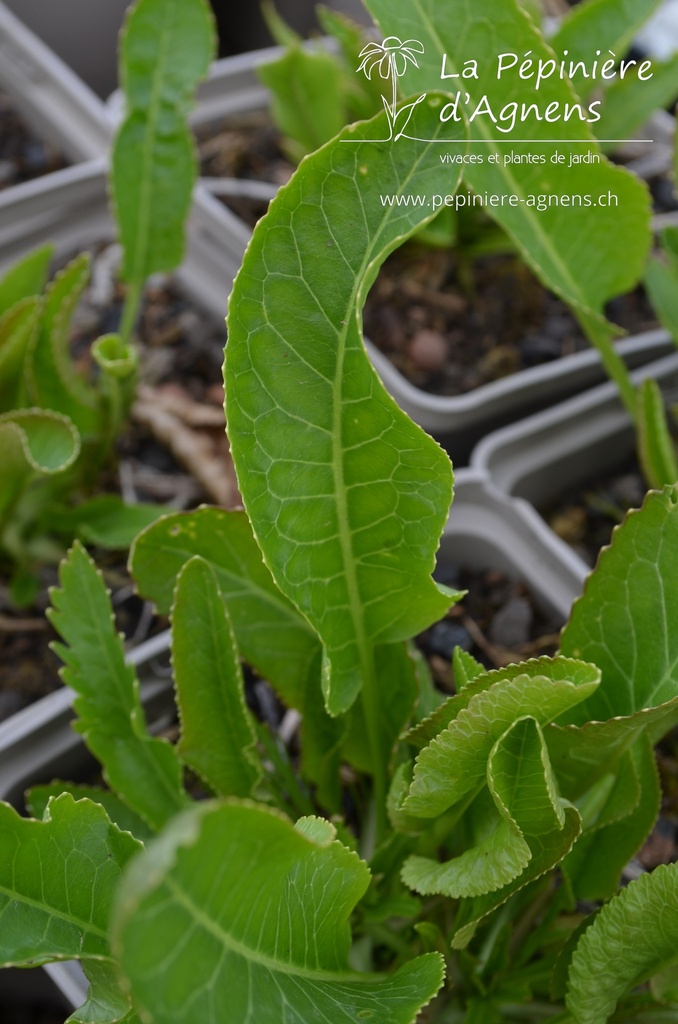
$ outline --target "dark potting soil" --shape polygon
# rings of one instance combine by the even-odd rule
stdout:
[[[17,109],[12,99],[5,93],[0,90],[0,190],[19,183],[65,167],[68,162],[54,145],[39,138],[28,128]]]
[[[594,479],[578,487],[569,490],[566,494],[542,506],[540,512],[554,532],[573,548],[589,566],[594,567],[601,549],[609,543],[614,529],[623,519],[627,511],[641,506],[648,489],[634,456],[630,458],[617,472]]]

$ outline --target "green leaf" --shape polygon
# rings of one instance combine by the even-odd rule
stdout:
[[[485,211],[503,227],[538,278],[572,307],[591,341],[599,348],[607,372],[617,384],[628,409],[634,408],[634,391],[626,369],[610,340],[619,332],[601,317],[606,300],[631,289],[641,276],[651,241],[649,196],[645,184],[606,162],[569,165],[569,154],[581,155],[584,149],[596,155],[598,147],[587,124],[578,116],[545,119],[546,109],[563,113],[578,100],[569,82],[554,75],[541,82],[537,93],[535,78],[520,78],[517,67],[498,75],[499,53],[528,54],[532,62],[553,60],[553,54],[534,25],[513,0],[494,0],[470,6],[463,0],[416,0],[396,8],[390,0],[366,0],[366,5],[380,25],[384,36],[414,37],[424,44],[417,66],[407,65],[407,90],[421,92],[439,87],[443,58],[445,74],[461,76],[467,59],[478,61],[477,78],[451,78],[451,91],[461,90],[463,113],[468,117],[472,152],[482,154],[483,161],[464,168],[464,181],[477,195],[518,196],[517,204],[488,205]],[[510,126],[499,119],[512,102],[529,110],[537,101],[542,117],[517,121],[513,137],[535,142],[545,163],[505,162]],[[591,196],[591,205],[551,206],[540,212],[536,207],[536,196]],[[488,114],[473,115],[482,103],[490,105],[496,122]],[[549,160],[556,150],[567,159],[561,164]],[[608,200],[608,193],[617,197],[618,206]],[[591,140],[587,146],[569,140]],[[437,192],[450,191],[441,184]],[[605,4],[617,8],[616,0]]]
[[[107,783],[129,806],[156,830],[187,804],[187,799],[182,787],[181,767],[174,749],[168,742],[149,736],[139,695],[139,684],[133,667],[126,664],[121,636],[116,633],[109,599],[102,577],[80,543],[76,543],[60,567],[61,590],[51,590],[52,606],[47,617],[67,645],[55,644],[54,648],[64,663],[62,679],[78,693],[73,705],[78,717],[75,728],[82,733],[89,748],[101,762]]]
[[[227,1005],[229,1024],[256,1020],[260,1024],[305,1024],[314,1019],[343,1024],[369,1019],[374,1024],[412,1024],[420,1008],[436,994],[443,980],[442,959],[434,953],[417,958],[390,975],[361,975],[349,970],[350,914],[370,883],[367,866],[337,841],[330,842],[326,823],[320,835],[312,826],[296,829],[280,815],[252,805],[230,802],[221,805],[205,804],[182,816],[138,859],[122,884],[113,931],[114,947],[131,986],[134,1003],[157,1024],[184,1024],[213,1019]]]
[[[27,298],[38,296],[42,294],[47,279],[49,264],[53,255],[54,247],[51,243],[34,250],[11,267],[0,279],[0,316],[2,316],[18,303]]]
[[[261,6],[261,12],[267,27],[275,43],[281,46],[290,46],[301,42],[302,38],[282,17],[278,12],[273,0],[262,0]]]
[[[455,688],[460,693],[468,684],[479,676],[485,673],[484,666],[469,653],[462,648],[458,646],[454,648],[452,665],[453,669]]]
[[[657,867],[651,875],[645,875],[632,882],[604,907],[582,937],[573,956],[569,977],[569,989],[566,1001],[569,1012],[578,1024],[604,1024],[614,1012],[619,1000],[636,986],[675,963],[678,956],[678,865]]]
[[[570,850],[580,833],[581,823],[580,815],[574,807],[567,805],[563,808],[565,819],[563,828],[555,828],[536,836],[529,836],[528,841],[531,857],[528,866],[514,881],[495,892],[462,901],[451,941],[452,949],[463,949],[471,939],[479,923],[517,892],[558,865]]]
[[[596,570],[587,580],[583,594],[573,605],[570,619],[561,636],[561,654],[592,661],[601,668],[602,684],[591,697],[558,721],[578,724],[632,714],[641,708],[653,708],[678,696],[678,632],[674,627],[678,614],[678,589],[675,584],[678,574],[678,492],[675,487],[667,487],[662,491],[648,494],[641,509],[629,513],[622,525],[615,530],[611,546],[601,552]]]
[[[121,39],[121,77],[127,105],[126,116],[115,139],[112,156],[112,189],[120,239],[124,250],[123,277],[138,288],[150,273],[174,269],[181,261],[184,249],[183,225],[189,209],[196,168],[194,145],[184,119],[195,87],[206,72],[214,49],[213,21],[206,0],[138,0],[130,10]]]
[[[302,773],[319,784],[329,807],[333,805],[337,777],[332,768],[338,758],[338,748],[345,726],[327,716],[320,693],[321,645],[315,632],[277,588],[257,546],[245,513],[205,507],[193,512],[166,516],[142,533],[134,543],[130,557],[131,570],[141,593],[155,601],[161,614],[169,611],[176,579],[185,563],[196,555],[202,557],[213,570],[231,621],[238,649],[246,662],[268,680],[287,705],[302,713]]]
[[[130,554],[130,568],[141,594],[155,602],[161,615],[170,611],[175,583],[181,569],[189,559],[197,555],[205,559],[214,571],[232,622],[238,648],[245,660],[275,687],[287,703],[303,712],[304,682],[319,656],[319,642],[315,633],[277,588],[264,562],[245,514],[204,507],[196,511],[165,516],[137,537]]]
[[[291,47],[277,61],[258,65],[257,70],[258,77],[272,92],[271,112],[276,125],[286,138],[286,146],[295,162],[333,138],[346,125],[341,91],[342,75],[336,57],[321,50],[310,50],[298,44]]]
[[[375,652],[375,661],[379,678],[389,689],[381,695],[377,710],[377,728],[379,739],[377,756],[386,764],[391,763],[399,737],[410,720],[418,694],[417,663],[406,644],[379,646]],[[366,710],[360,703],[351,708],[349,731],[341,753],[354,766],[371,773],[375,771],[370,746],[368,724],[365,720]]]
[[[468,675],[456,694],[448,698],[436,708],[431,715],[408,732],[404,738],[407,742],[420,749],[441,733],[469,703],[475,695],[488,689],[496,683],[527,674],[555,680],[567,678],[578,683],[590,681],[591,666],[568,659],[544,657],[523,662],[510,664],[502,668],[488,671],[468,654],[464,657],[462,666],[458,647],[455,651],[455,670],[460,666],[463,676]]]
[[[58,781],[50,784],[33,786],[26,795],[26,803],[29,813],[38,820],[43,818],[50,799],[55,798],[64,793],[70,794],[74,800],[86,799],[102,806],[111,822],[122,831],[130,832],[137,840],[144,841],[154,834],[145,821],[131,810],[119,797],[107,790],[93,786],[77,785],[71,783]]]
[[[67,415],[84,438],[96,435],[101,427],[101,410],[99,397],[95,391],[76,370],[69,352],[69,335],[71,319],[90,275],[90,257],[84,252],[68,264],[51,282],[46,294],[41,323],[28,356],[26,374],[28,395],[33,404]]]
[[[522,672],[512,671],[502,678],[502,670],[497,671],[498,680],[488,688],[474,693],[446,728],[420,752],[416,760],[413,783],[404,807],[406,812],[424,817],[434,817],[468,796],[484,782],[489,756],[494,745],[509,727],[520,718],[531,716],[541,725],[545,725],[594,692],[599,683],[600,675],[595,665],[573,664],[563,660],[553,678],[538,671],[539,662],[522,664]],[[476,679],[457,699],[462,700],[480,680]]]
[[[200,775],[216,793],[221,795],[250,796],[264,774],[257,754],[255,727],[245,703],[244,686],[238,652],[228,616],[214,574],[208,564],[196,557],[188,561],[178,577],[172,616],[172,655],[177,696],[181,720],[181,738],[177,749],[181,759]]]
[[[625,54],[638,30],[659,5],[660,0],[591,0],[572,9],[563,20],[554,36],[549,41],[551,47],[558,55],[568,50],[567,60],[582,61],[589,66],[597,50],[601,51],[601,62],[612,57],[611,50],[619,59]],[[578,75],[573,82],[575,90],[580,97],[585,98],[596,88],[598,82]]]
[[[541,730],[533,718],[522,718],[511,726],[499,739],[490,753],[487,765],[487,780],[496,813],[488,816],[486,807],[481,807],[482,838],[462,854],[441,864],[428,858],[413,856],[405,864],[402,875],[404,882],[421,894],[442,894],[455,898],[478,896],[497,890],[514,881],[530,863],[531,853],[528,838],[564,828],[565,819]]]
[[[346,123],[371,117],[379,107],[381,94],[380,81],[384,84],[378,75],[369,80],[363,76],[357,77],[355,70],[360,64],[360,52],[368,40],[367,32],[364,26],[354,23],[349,17],[322,4],[318,4],[315,9],[316,16],[324,34],[332,36],[339,45],[343,60],[341,85],[346,112]]]
[[[392,147],[361,140],[388,137],[387,117],[383,115],[349,129],[303,162],[256,228],[229,302],[229,337],[225,361],[228,431],[243,500],[265,558],[280,589],[292,600],[317,630],[327,650],[327,673],[323,681],[327,709],[335,716],[350,708],[362,687],[374,689],[373,645],[408,639],[445,613],[451,597],[431,580],[435,552],[451,500],[451,469],[447,455],[401,412],[383,388],[364,350],[359,314],[366,294],[384,257],[434,214],[432,209],[403,206],[382,207],[379,194],[434,193],[439,177],[433,145],[402,140]],[[418,106],[418,135],[439,137],[439,95]],[[446,173],[446,192],[456,184]]]
[[[0,523],[4,520],[22,494],[33,481],[53,477],[66,471],[74,462],[80,451],[79,437],[71,422],[66,417],[54,412],[37,409],[27,409],[0,415]]]
[[[678,268],[673,260],[666,262],[651,257],[647,264],[644,281],[653,307],[663,326],[667,329],[678,345]]]
[[[622,871],[631,858],[636,854],[651,831],[658,814],[661,800],[659,780],[651,745],[646,738],[636,744],[628,757],[635,774],[636,798],[629,813],[619,816],[618,820],[606,821],[605,817],[614,817],[613,800],[619,794],[613,789],[609,803],[601,812],[602,823],[582,835],[562,865],[577,899],[590,900],[607,899],[617,891]]]
[[[637,75],[629,74],[624,79],[616,80],[605,90],[603,102],[600,112],[601,118],[596,127],[596,134],[602,139],[624,139],[632,135],[635,130],[644,125],[654,112],[663,108],[676,99],[678,92],[676,85],[678,74],[678,54],[665,62],[652,61],[652,78],[641,80]],[[615,146],[601,144],[604,152]]]
[[[678,479],[678,464],[674,442],[669,431],[663,396],[656,381],[648,377],[641,383],[638,395],[637,431],[638,454],[645,478],[652,487],[658,488],[675,483]]]
[[[140,844],[111,824],[102,807],[86,800],[75,802],[69,794],[64,794],[49,803],[46,821],[40,822],[21,818],[8,804],[0,804],[0,912],[4,926],[0,930],[0,963],[5,966],[41,964],[55,959],[94,958],[110,957],[108,929],[112,901],[120,880],[123,867],[140,848]]]
[[[55,531],[71,538],[75,535],[85,543],[108,549],[124,549],[129,548],[138,534],[166,513],[166,509],[161,506],[141,503],[128,505],[116,495],[100,495],[71,508],[58,509],[51,518],[50,522]]]
[[[0,317],[0,411],[9,411],[23,404],[24,379],[26,354],[32,344],[39,324],[41,305],[40,298],[30,297],[19,301]]]
[[[85,1003],[68,1018],[65,1024],[141,1024],[131,1007],[129,995],[121,991],[120,985],[119,972],[114,965],[106,961],[87,960],[82,965],[90,985]]]

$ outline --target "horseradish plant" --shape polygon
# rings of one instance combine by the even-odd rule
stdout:
[[[447,455],[393,403],[362,348],[360,312],[366,291],[385,255],[428,220],[433,210],[407,205],[381,206],[375,196],[430,192],[437,180],[436,139],[461,152],[467,143],[438,118],[444,95],[432,94],[416,106],[411,134],[431,141],[374,145],[389,132],[387,114],[349,129],[305,161],[255,231],[231,297],[225,370],[228,427],[246,512],[210,508],[168,515],[136,539],[130,565],[141,592],[171,614],[173,668],[181,728],[176,746],[147,732],[134,669],[126,664],[102,580],[78,543],[63,564],[51,620],[63,639],[64,680],[76,690],[76,727],[102,765],[108,790],[57,783],[32,790],[32,820],[0,806],[0,962],[25,966],[79,957],[91,984],[88,1000],[69,1020],[83,1024],[246,1024],[332,1024],[539,1020],[600,1024],[608,1019],[678,1020],[674,969],[678,936],[678,872],[665,866],[615,895],[623,867],[651,830],[661,799],[652,746],[677,720],[678,490],[656,492],[618,528],[562,633],[560,654],[489,672],[461,650],[454,657],[457,692],[447,699],[435,690],[410,638],[445,614],[459,595],[432,581],[435,553],[452,498],[453,475]],[[247,708],[240,657],[302,718],[298,754],[290,752]]]
[[[181,261],[184,249],[184,227],[196,173],[195,152],[186,117],[194,87],[206,71],[214,49],[212,18],[205,0],[140,0],[130,8],[121,42],[121,75],[127,109],[113,146],[111,184],[119,237],[124,253],[121,277],[128,284],[120,332],[97,338],[91,350],[94,373],[88,379],[77,367],[69,349],[70,324],[89,277],[90,258],[86,253],[75,258],[45,287],[52,247],[46,246],[24,258],[0,282],[0,558],[13,569],[15,600],[30,601],[38,585],[33,572],[42,560],[58,560],[75,534],[104,546],[127,547],[136,532],[159,514],[155,507],[127,507],[113,495],[87,500],[104,464],[109,461],[134,393],[137,358],[131,339],[145,280],[153,272],[173,270]]]

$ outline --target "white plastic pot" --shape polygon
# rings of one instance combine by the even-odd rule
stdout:
[[[584,563],[545,523],[536,510],[556,497],[599,477],[613,472],[635,451],[635,431],[629,415],[623,407],[614,384],[609,382],[489,435],[474,450],[471,461],[476,471],[487,475],[494,489],[514,499],[525,515],[529,515],[541,535],[549,534],[553,548],[583,573],[588,570]],[[673,393],[678,385],[678,353],[674,353],[635,371],[631,376],[636,384],[648,377],[654,378],[665,392]]]
[[[42,0],[15,0],[13,5],[0,4],[0,85],[13,99],[27,123],[42,137],[52,142],[72,161],[88,160],[107,152],[111,129],[105,105],[92,91],[8,6],[14,6],[23,15],[28,13],[28,7],[40,7],[45,16],[59,22],[70,38],[72,44],[89,53],[90,59],[98,60],[97,53],[79,32],[81,22],[69,19],[64,9],[64,0],[49,2]],[[102,5],[90,0],[83,0],[83,4],[98,18],[102,18]]]

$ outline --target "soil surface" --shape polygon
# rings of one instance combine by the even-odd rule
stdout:
[[[65,167],[68,162],[55,146],[35,136],[25,123],[11,98],[0,90],[0,190],[19,183]]]

